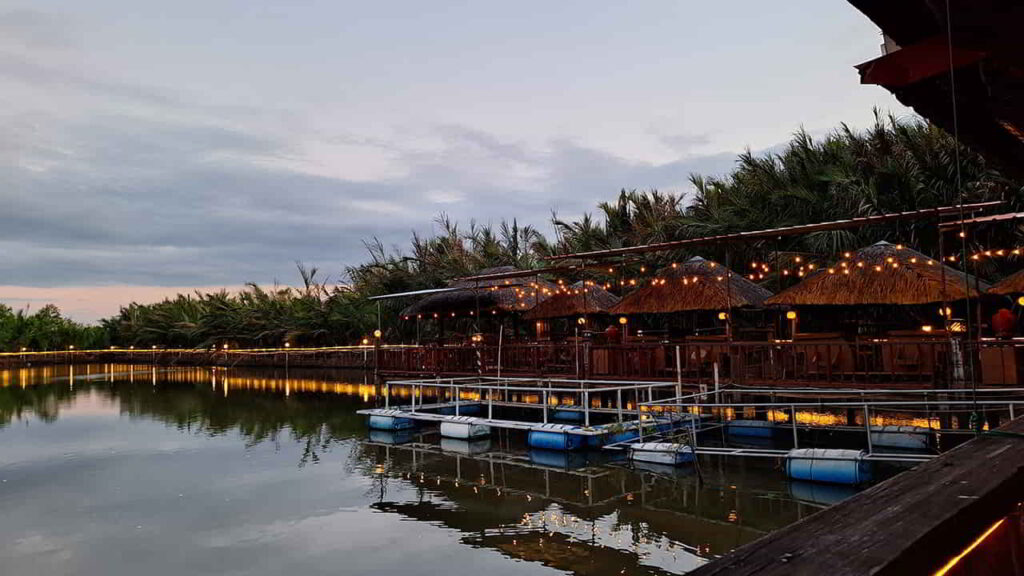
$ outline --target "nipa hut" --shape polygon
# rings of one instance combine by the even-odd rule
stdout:
[[[765,299],[771,296],[771,292],[717,263],[700,257],[694,257],[684,263],[674,265],[648,284],[635,290],[623,298],[621,302],[611,309],[611,313],[622,315],[647,314],[664,314],[691,311],[723,311],[733,308],[757,308],[763,306]]]
[[[545,280],[530,277],[510,279],[487,279],[475,281],[458,280],[451,283],[451,287],[457,290],[430,295],[403,310],[401,314],[404,318],[422,317],[427,318],[437,318],[475,315],[479,309],[481,315],[525,312],[554,294],[559,288],[554,284]],[[486,269],[480,272],[480,276],[505,273],[517,271],[512,265]]]
[[[765,300],[768,305],[809,306],[904,305],[916,305],[976,298],[987,285],[914,250],[883,241],[852,253],[846,253],[840,262],[827,268],[820,268],[801,282]]]
[[[566,287],[559,287],[554,295],[541,302],[526,313],[525,318],[535,320],[545,320],[557,318],[581,317],[594,314],[607,314],[612,307],[619,303],[620,298],[594,283],[581,281]]]

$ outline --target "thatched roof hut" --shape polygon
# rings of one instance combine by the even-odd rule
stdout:
[[[1007,295],[1024,293],[1024,270],[1021,270],[1001,280],[995,284],[989,289],[988,294]]]
[[[581,281],[568,287],[560,288],[556,294],[541,302],[526,313],[525,318],[536,320],[567,317],[583,316],[593,314],[605,314],[614,306],[619,303],[620,298],[595,284]]]
[[[766,300],[766,304],[776,304],[796,306],[841,305],[917,305],[979,297],[974,278],[911,249],[883,241],[855,252],[832,267],[817,270],[801,282]],[[982,290],[987,289],[987,284],[979,283]]]
[[[672,313],[686,311],[717,310],[744,307],[761,307],[771,292],[717,263],[695,256],[683,264],[674,265],[649,284],[636,290],[624,297],[620,303],[611,309],[612,314]]]
[[[463,315],[478,310],[482,313],[526,312],[536,304],[545,300],[557,291],[558,286],[545,280],[526,277],[517,279],[487,279],[476,281],[456,280],[449,285],[459,290],[434,294],[426,297],[401,312],[402,317],[444,315],[454,314]],[[481,270],[480,275],[500,274],[517,271],[512,265]]]

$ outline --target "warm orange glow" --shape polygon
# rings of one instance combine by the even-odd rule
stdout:
[[[628,318],[624,316],[623,316],[619,318],[619,323],[623,325],[627,324],[628,322]]]
[[[946,574],[960,562],[965,556],[971,552],[986,540],[1005,520],[1005,517],[996,522],[969,546],[945,565],[938,571],[934,573],[934,576],[942,576]]]
[[[933,329],[934,328],[930,325],[924,325],[920,327],[923,332],[931,332]]]
[[[790,320],[795,320],[797,317],[797,312],[795,311],[788,311],[786,314],[786,318]]]
[[[718,315],[718,319],[723,321],[727,319],[728,318],[728,314],[725,312],[720,312]]]

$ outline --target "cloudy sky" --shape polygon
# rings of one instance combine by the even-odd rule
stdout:
[[[429,232],[438,212],[487,223],[513,217],[545,227],[553,209],[563,216],[576,216],[625,187],[687,192],[688,173],[724,173],[744,147],[760,150],[782,143],[799,125],[819,134],[843,122],[864,127],[874,106],[908,114],[881,88],[860,86],[853,65],[878,55],[878,30],[844,0],[610,1],[377,0],[364,1],[178,0],[164,3],[133,0],[0,0],[0,300],[19,307],[53,301],[74,317],[88,321],[114,313],[121,302],[148,301],[185,289],[296,280],[295,260],[317,265],[334,276],[365,256],[362,240],[378,235],[387,245],[405,244],[412,230]]]

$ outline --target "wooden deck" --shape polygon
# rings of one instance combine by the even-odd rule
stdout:
[[[736,550],[728,555],[691,572],[690,576],[777,576],[810,575],[848,576],[932,574],[1001,518],[1014,511],[1024,492],[1024,419],[1017,419],[1000,428],[997,433],[978,437],[933,460],[875,486],[839,504]]]

